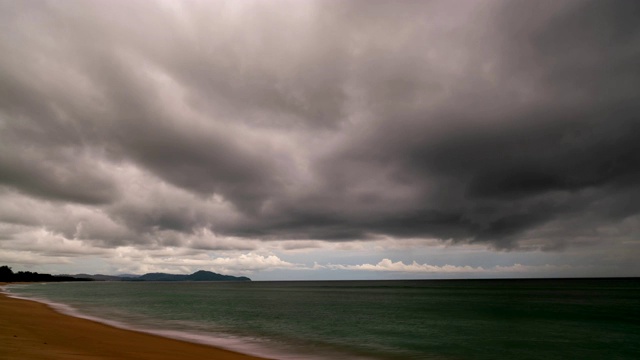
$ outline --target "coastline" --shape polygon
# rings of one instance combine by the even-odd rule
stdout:
[[[13,298],[0,291],[0,358],[8,360],[56,359],[117,359],[128,360],[139,359],[143,360],[204,359],[237,360],[259,360],[263,358],[239,353],[224,349],[164,337],[156,335],[118,328],[90,320],[66,315],[56,311],[45,304],[30,300]]]

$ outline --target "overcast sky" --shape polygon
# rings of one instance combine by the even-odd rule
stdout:
[[[585,276],[640,276],[640,1],[179,1],[0,1],[0,263],[21,270],[61,273],[142,273],[156,271],[188,273],[201,269],[262,279],[353,279]]]

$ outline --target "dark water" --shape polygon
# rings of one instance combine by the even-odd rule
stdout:
[[[120,322],[138,328],[170,331],[169,336],[181,336],[243,350],[244,345],[253,352],[280,358],[316,358],[441,359],[640,359],[640,279],[565,279],[559,280],[467,280],[445,281],[347,281],[305,282],[191,283],[102,282],[13,286],[12,293],[69,305],[79,313]]]

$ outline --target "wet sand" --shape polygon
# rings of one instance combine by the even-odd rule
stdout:
[[[109,359],[130,360],[135,359],[162,360],[185,359],[258,360],[259,358],[213,347],[185,342],[144,333],[120,329],[89,320],[60,314],[44,304],[32,301],[11,298],[0,292],[0,359],[7,360],[58,359]]]

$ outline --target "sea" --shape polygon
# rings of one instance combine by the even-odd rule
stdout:
[[[59,311],[75,316],[88,318],[116,326],[224,348],[274,359],[523,359],[640,359],[640,278],[616,279],[549,279],[467,280],[222,282],[92,282],[17,284],[5,288],[9,295],[46,302]]]

